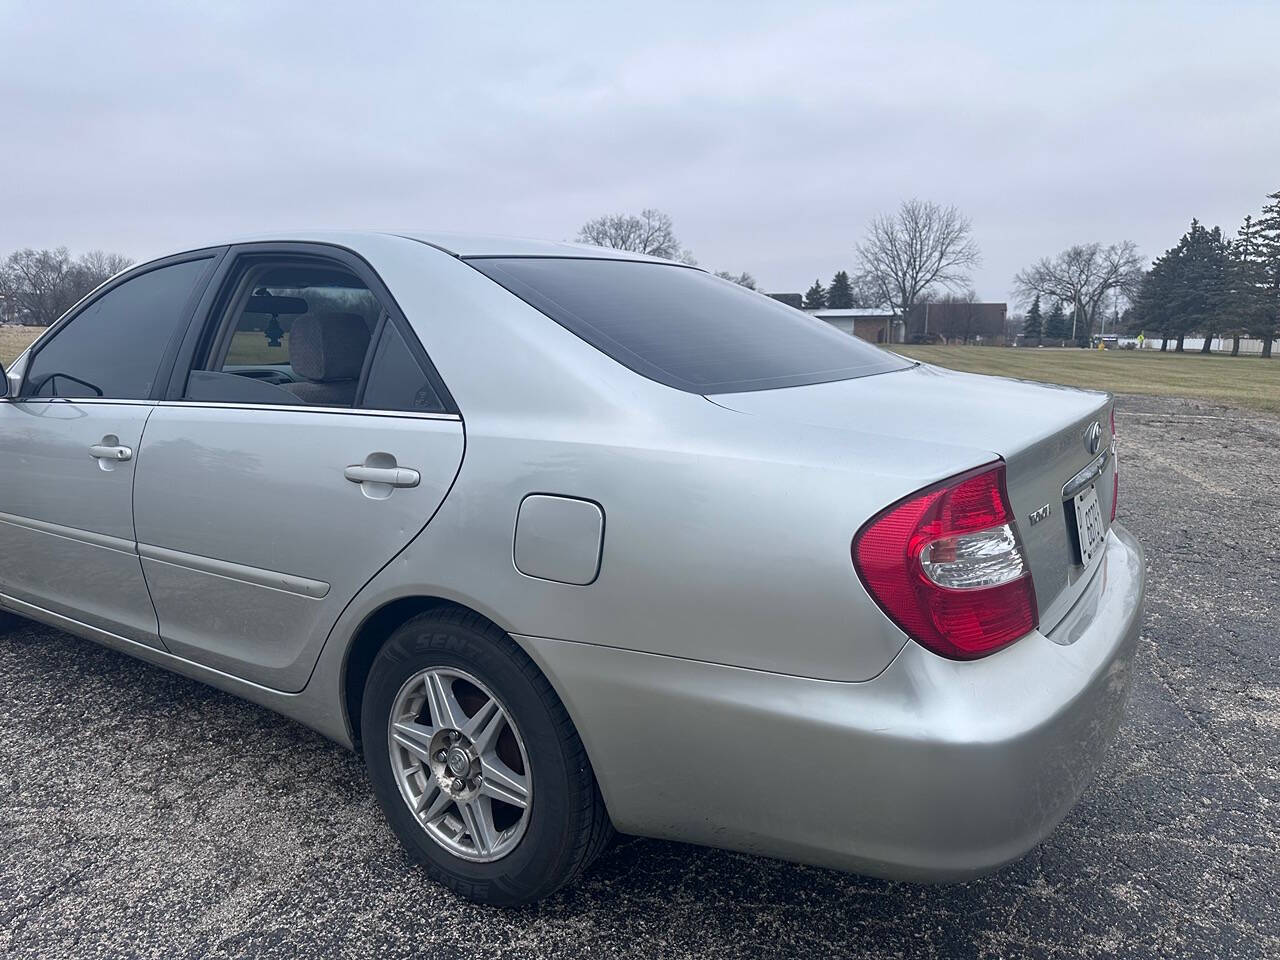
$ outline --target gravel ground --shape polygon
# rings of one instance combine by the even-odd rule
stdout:
[[[1121,411],[1121,517],[1147,546],[1151,588],[1133,698],[1119,738],[1100,776],[1068,819],[1040,849],[993,877],[946,889],[903,885],[676,844],[628,839],[612,849],[578,886],[537,907],[503,913],[471,906],[430,883],[402,855],[374,805],[361,761],[309,731],[248,704],[56,631],[33,625],[0,637],[0,954],[10,957],[212,956],[637,957],[769,956],[1280,957],[1277,844],[1280,839],[1280,675],[1275,624],[1280,608],[1280,422],[1189,401],[1124,398]]]

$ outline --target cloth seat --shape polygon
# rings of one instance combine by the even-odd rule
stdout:
[[[287,389],[308,404],[335,406],[353,406],[361,371],[370,341],[369,329],[363,317],[353,313],[328,313],[318,316],[301,316],[294,321],[289,337],[290,367],[305,380],[285,385]]]

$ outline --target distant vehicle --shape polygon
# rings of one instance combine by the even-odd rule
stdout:
[[[0,377],[0,605],[248,698],[361,751],[390,826],[431,876],[474,900],[507,905],[544,897],[580,875],[617,829],[912,880],[958,880],[991,870],[1033,848],[1067,812],[1095,771],[1121,719],[1144,597],[1141,549],[1114,519],[1117,487],[1113,409],[1108,395],[944,371],[897,356],[699,269],[618,251],[494,237],[289,234],[185,252],[133,268],[98,288],[50,329]]]

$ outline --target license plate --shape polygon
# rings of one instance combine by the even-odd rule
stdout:
[[[1091,485],[1075,495],[1073,499],[1081,564],[1087,566],[1100,550],[1105,533],[1101,510],[1095,485]]]

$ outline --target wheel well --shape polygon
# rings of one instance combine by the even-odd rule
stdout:
[[[353,741],[359,751],[361,744],[361,715],[364,690],[368,675],[378,652],[394,630],[412,617],[431,610],[455,609],[473,611],[461,604],[441,598],[415,596],[400,598],[388,603],[369,616],[360,627],[351,643],[347,654],[343,684],[344,706]]]
[[[361,728],[364,689],[373,663],[379,651],[397,628],[411,618],[426,612],[454,610],[465,612],[482,618],[509,635],[509,631],[471,607],[444,598],[425,596],[410,596],[391,601],[367,617],[355,634],[347,654],[343,679],[343,701],[352,740],[356,751],[362,753]],[[551,684],[553,695],[560,697],[555,685]],[[590,764],[590,757],[584,742],[583,749]],[[570,721],[576,732],[576,723],[570,715]]]

